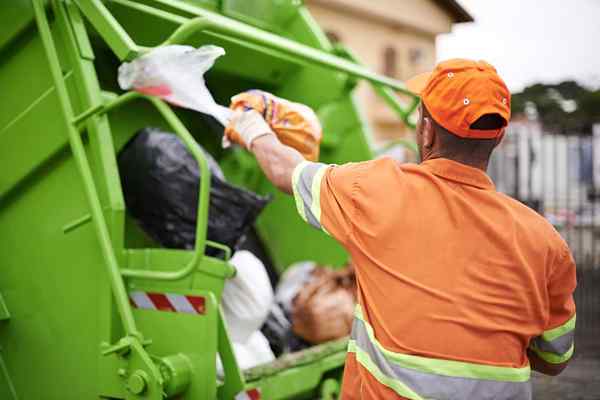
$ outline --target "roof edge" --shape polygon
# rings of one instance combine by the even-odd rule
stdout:
[[[435,0],[435,2],[447,11],[453,18],[455,23],[459,23],[474,22],[474,18],[458,1],[454,0]]]

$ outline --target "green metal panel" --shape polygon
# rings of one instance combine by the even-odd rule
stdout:
[[[103,336],[108,340],[110,325],[110,290],[90,225],[85,225],[65,235],[61,229],[65,224],[87,213],[81,185],[72,160],[63,152],[46,164],[44,168],[28,179],[27,185],[10,199],[2,202],[0,210],[0,250],[2,254],[0,284],[12,317],[7,326],[0,328],[0,342],[4,350],[3,357],[20,398],[59,399],[63,394],[63,388],[69,388],[69,398],[93,398],[97,392],[93,377],[97,375],[96,363],[98,346]],[[32,375],[37,377],[33,386]]]
[[[259,27],[276,32],[281,32],[285,30],[286,23],[296,16],[298,7],[301,5],[301,1],[297,0],[292,1],[286,0],[255,0],[251,1],[243,0],[222,0],[222,10],[223,14]]]
[[[4,3],[2,9],[2,13],[0,13],[0,27],[2,27],[2,33],[0,36],[0,49],[5,50],[8,43],[16,39],[23,31],[27,30],[28,25],[33,24],[33,9],[29,0],[13,0]]]
[[[162,373],[165,368],[159,360],[174,355],[184,360],[176,372],[188,376],[182,381],[185,392],[185,398],[196,399],[215,399],[217,383],[216,377],[217,333],[217,321],[218,315],[217,302],[213,294],[207,291],[184,289],[168,289],[169,294],[201,296],[206,299],[204,315],[192,314],[154,310],[136,309],[134,314],[139,327],[153,343],[147,348],[152,358],[156,360]],[[109,389],[123,387],[119,382],[127,381],[133,371],[127,370],[127,364],[118,358],[114,360],[121,365],[111,370],[118,372],[119,368],[124,369],[126,373],[106,374],[105,379],[116,381],[105,386],[110,390],[102,391],[102,395],[119,398],[124,395],[123,389],[115,391]],[[150,286],[137,285],[129,290],[153,292],[155,288]],[[165,389],[171,395],[181,394],[181,390],[170,391]]]

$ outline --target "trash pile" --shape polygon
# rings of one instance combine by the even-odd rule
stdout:
[[[353,266],[349,266],[336,270],[317,265],[313,262],[303,262],[292,265],[284,274],[274,293],[263,263],[249,251],[242,250],[235,253],[230,262],[235,266],[237,273],[235,277],[225,283],[222,300],[224,315],[239,367],[245,369],[269,362],[281,355],[298,351],[319,344],[348,336],[351,330],[356,298],[356,281]],[[223,374],[222,367],[218,361],[218,373]]]
[[[317,266],[313,261],[294,264],[285,272],[274,290],[264,263],[249,250],[238,250],[246,234],[270,199],[228,183],[216,161],[202,147],[211,173],[207,239],[227,246],[235,251],[229,262],[236,268],[236,275],[226,282],[222,295],[222,309],[239,368],[245,369],[274,360],[276,356],[349,335],[356,301],[356,280],[352,266],[338,270]],[[205,84],[203,75],[225,51],[221,48],[207,45],[197,49],[187,46],[164,46],[119,67],[119,84],[121,88],[159,97],[171,104],[200,112],[226,126],[234,110],[251,108],[260,112],[283,143],[294,146],[309,160],[318,160],[321,126],[314,112],[305,106],[256,90],[243,93],[233,97],[231,110],[216,104]],[[200,181],[207,178],[201,175],[197,162],[177,136],[156,128],[148,127],[139,131],[121,151],[118,157],[119,171],[128,212],[152,239],[166,248],[193,249],[195,244]],[[214,257],[222,255],[220,250],[208,246],[205,253]],[[217,358],[217,373],[223,374],[222,362]]]
[[[239,366],[244,369],[272,361],[276,356],[349,335],[353,316],[356,287],[353,267],[335,270],[318,266],[313,262],[294,263],[283,275],[274,291],[264,263],[248,250],[238,250],[229,261],[236,269],[236,275],[226,282],[222,297],[223,312]],[[171,133],[149,127],[140,130],[120,152],[118,162],[126,204],[129,213],[149,236],[161,245],[168,248],[190,249],[194,248],[199,185],[202,178],[196,161],[178,137]],[[207,238],[236,250],[262,210],[270,202],[268,198],[228,183],[217,162],[205,152],[211,174]],[[207,247],[206,255],[219,256],[219,250]],[[219,360],[218,370],[222,375],[222,367]]]
[[[333,269],[310,262],[301,262],[290,266],[282,276],[276,290],[274,303],[262,331],[268,339],[274,352],[278,355],[301,350],[308,347],[350,335],[356,300],[356,279],[354,269],[351,264],[341,269]]]

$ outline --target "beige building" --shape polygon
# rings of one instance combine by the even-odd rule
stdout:
[[[337,41],[349,48],[362,63],[379,72],[394,78],[404,80],[418,73],[432,69],[436,60],[436,35],[449,32],[453,24],[473,21],[472,16],[454,0],[304,0],[313,16],[333,41]],[[362,83],[358,90],[357,99],[365,109],[379,143],[406,135],[408,131],[393,112],[388,109],[385,105],[366,84]]]

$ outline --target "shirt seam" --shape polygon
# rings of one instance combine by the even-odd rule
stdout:
[[[349,242],[354,235],[355,231],[355,227],[353,222],[357,217],[358,210],[357,197],[360,187],[359,179],[364,175],[365,169],[363,168],[358,171],[352,185],[351,198],[353,208],[351,211],[351,215],[349,231],[346,237],[345,241]]]

